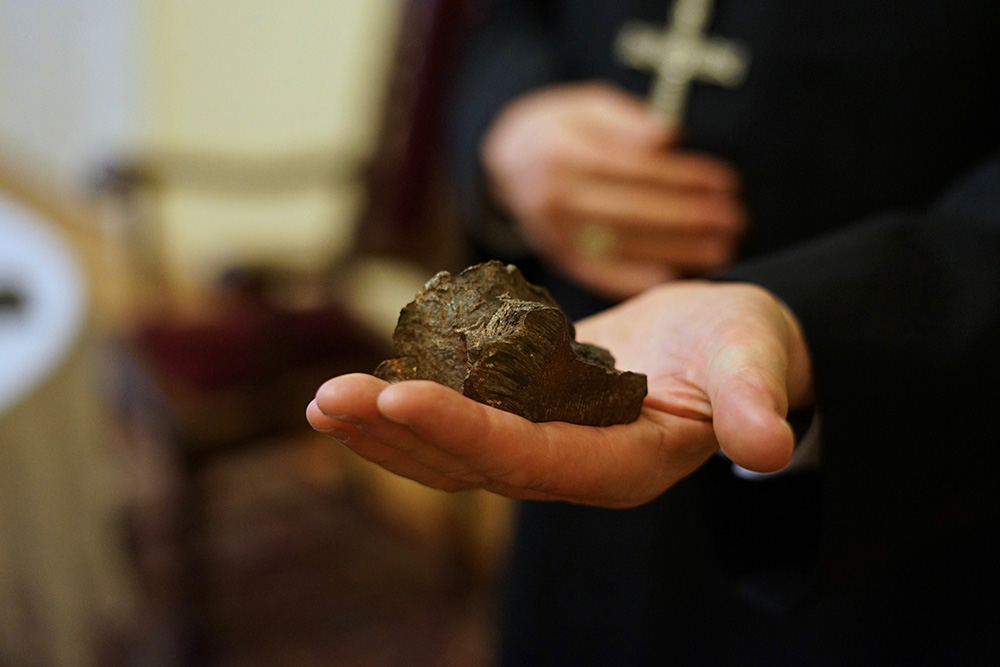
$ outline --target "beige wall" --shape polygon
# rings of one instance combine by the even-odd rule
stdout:
[[[134,145],[142,119],[138,104],[136,44],[141,41],[136,20],[138,3],[128,0],[0,0],[0,153],[6,166],[23,161],[25,168],[64,189],[83,191],[99,166],[117,152]]]
[[[148,141],[154,145],[246,153],[298,152],[327,147],[354,153],[366,150],[372,137],[372,114],[377,111],[378,92],[395,32],[397,0],[275,0],[256,2],[241,0],[155,0],[146,4],[142,19],[148,39],[141,49],[145,64],[144,89],[149,111]]]
[[[304,155],[354,166],[371,150],[379,117],[383,87],[394,46],[400,0],[13,0],[0,3],[0,149],[7,165],[16,160],[62,189],[86,191],[103,164],[120,156],[175,153],[270,160]],[[243,260],[311,267],[340,253],[349,239],[360,196],[355,183],[342,182],[331,188],[320,174],[297,192],[222,194],[180,183],[170,189],[163,204],[167,258],[177,277],[196,282],[209,279],[221,266]]]
[[[260,160],[293,158],[308,154],[349,166],[359,164],[373,147],[386,74],[392,53],[399,0],[287,0],[263,2],[236,0],[155,0],[143,6],[141,32],[149,37],[141,45],[142,87],[147,120],[141,139],[142,149],[153,154],[176,151]],[[177,280],[203,282],[228,263],[252,261],[313,269],[344,251],[361,199],[356,182],[344,181],[331,186],[322,179],[299,190],[265,194],[226,194],[182,185],[169,189],[162,208],[168,264]]]

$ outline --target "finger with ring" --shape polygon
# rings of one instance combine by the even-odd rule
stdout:
[[[617,244],[615,232],[607,226],[595,223],[588,223],[581,226],[576,233],[574,239],[574,245],[581,254],[594,259],[610,257],[613,253]]]

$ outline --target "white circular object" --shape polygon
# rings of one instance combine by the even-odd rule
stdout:
[[[85,275],[71,246],[54,226],[37,213],[13,200],[0,196],[0,287],[13,290],[23,299],[18,309],[0,309],[0,414],[33,389],[59,365],[82,330],[86,309]]]

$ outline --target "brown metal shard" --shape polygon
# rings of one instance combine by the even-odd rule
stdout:
[[[381,363],[374,374],[390,382],[411,379],[428,379],[444,384],[480,402],[511,412],[533,421],[560,421],[599,426],[631,422],[638,418],[646,391],[645,375],[615,370],[612,354],[602,348],[576,342],[573,325],[545,289],[529,284],[514,266],[493,261],[468,268],[455,277],[444,271],[435,276],[401,312],[393,337],[397,357]]]

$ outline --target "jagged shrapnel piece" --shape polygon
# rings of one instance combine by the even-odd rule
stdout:
[[[548,291],[527,282],[516,267],[493,261],[468,268],[454,276],[446,271],[436,274],[401,312],[393,337],[397,357],[381,363],[374,374],[389,382],[411,379],[434,380],[481,402],[522,416],[532,421],[560,421],[599,426],[633,422],[639,415],[647,388],[645,375],[615,370],[613,356],[603,348],[575,341],[575,329]]]

